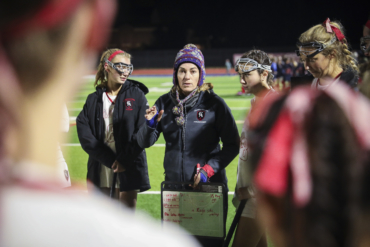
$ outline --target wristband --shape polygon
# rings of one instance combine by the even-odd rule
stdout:
[[[200,169],[199,173],[200,171],[200,182],[206,183],[208,180],[207,174],[206,171],[201,168]]]
[[[148,120],[146,118],[146,122],[148,126],[152,128],[156,128],[158,121],[157,123],[158,111],[153,117],[152,119]]]

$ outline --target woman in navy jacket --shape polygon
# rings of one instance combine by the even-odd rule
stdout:
[[[141,83],[133,80],[128,80],[128,76],[131,74],[133,67],[130,62],[131,56],[127,53],[118,49],[109,49],[102,55],[95,82],[96,92],[89,95],[83,109],[76,119],[78,135],[82,147],[89,155],[87,179],[100,188],[103,193],[108,194],[112,183],[113,172],[118,172],[118,181],[116,185],[116,191],[120,191],[119,200],[131,207],[136,207],[137,191],[144,191],[150,189],[146,157],[145,150],[139,146],[136,141],[136,134],[140,125],[144,124],[145,120],[144,116],[147,108],[147,102],[145,95],[148,91],[147,87]]]
[[[201,181],[219,182],[227,185],[225,167],[238,155],[239,145],[239,136],[236,124],[229,108],[223,100],[213,92],[211,83],[203,83],[205,79],[204,59],[202,53],[194,45],[190,44],[179,51],[175,60],[173,81],[174,85],[170,92],[160,97],[152,108],[148,109],[146,115],[147,123],[141,127],[138,133],[138,143],[143,149],[152,146],[157,140],[160,134],[163,133],[166,144],[164,163],[165,181],[188,182],[195,182],[195,186]],[[219,145],[222,140],[223,148]]]
[[[223,183],[227,188],[227,180],[225,168],[236,156],[239,150],[239,136],[236,124],[229,108],[223,100],[213,92],[213,85],[209,83],[204,83],[205,77],[204,59],[201,51],[196,46],[189,44],[179,51],[175,60],[173,79],[174,85],[170,92],[162,96],[156,101],[155,105],[146,111],[147,124],[142,125],[137,136],[137,141],[142,148],[150,147],[156,142],[160,134],[163,133],[166,144],[164,163],[165,181],[184,182],[192,183],[195,188],[199,182],[214,182]],[[222,241],[215,241],[199,239],[203,246],[222,246]],[[222,141],[222,149],[219,142]]]

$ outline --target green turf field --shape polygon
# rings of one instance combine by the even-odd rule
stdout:
[[[214,91],[225,100],[227,104],[231,109],[238,126],[240,132],[245,117],[250,105],[251,96],[235,96],[240,89],[239,76],[220,76],[218,77],[207,77],[207,82],[211,82],[214,86]],[[63,150],[70,172],[72,184],[85,184],[87,165],[87,155],[78,144],[79,143],[76,131],[76,126],[71,127],[68,135],[68,139],[63,146]],[[160,145],[147,149],[147,157],[149,172],[149,176],[151,184],[151,191],[160,191],[160,184],[164,179],[164,174],[163,163],[165,147]],[[131,77],[143,83],[148,87],[150,92],[146,96],[151,106],[153,105],[157,98],[169,91],[172,85],[172,77]],[[139,194],[137,208],[144,211],[158,219],[160,218],[160,195],[152,194]],[[81,90],[73,101],[68,103],[68,107],[70,116],[73,122],[73,117],[77,116],[81,110],[88,94],[94,92],[93,81],[87,79]],[[234,190],[236,182],[236,173],[238,156],[226,169],[228,180],[228,184],[230,191]],[[229,208],[227,224],[227,231],[235,214],[235,209],[231,202],[232,195],[229,195]],[[164,138],[161,136],[156,144],[164,144]]]

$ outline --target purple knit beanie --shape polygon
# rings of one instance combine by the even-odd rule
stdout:
[[[173,84],[176,85],[177,77],[177,72],[178,68],[182,63],[186,63],[189,62],[194,64],[198,67],[200,71],[200,75],[199,79],[198,86],[200,86],[204,83],[206,74],[204,64],[204,58],[202,53],[195,45],[191,44],[186,44],[183,49],[178,52],[175,61],[174,65],[173,80]]]

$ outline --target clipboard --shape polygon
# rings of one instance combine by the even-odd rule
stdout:
[[[161,183],[161,216],[163,228],[170,227],[175,223],[184,229],[190,234],[198,238],[224,239],[226,230],[225,228],[226,222],[228,197],[225,185],[221,183],[199,183],[199,190],[193,190],[193,188],[189,187],[189,182],[168,182],[166,181]]]

